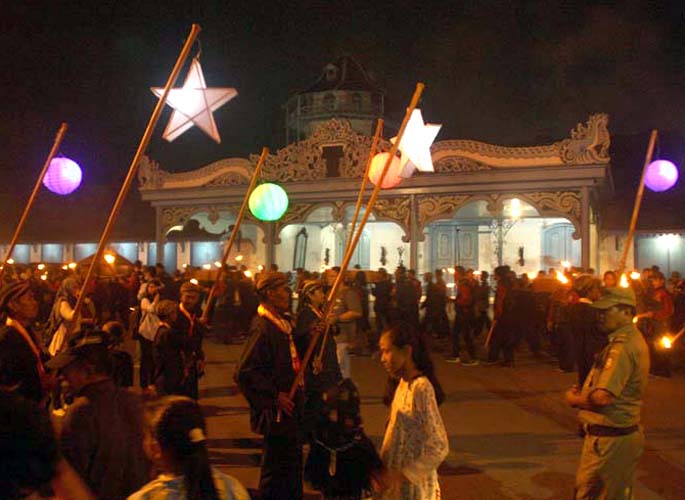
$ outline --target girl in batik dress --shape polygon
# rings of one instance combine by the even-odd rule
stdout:
[[[392,401],[389,420],[382,444],[381,455],[385,468],[380,477],[381,496],[382,500],[437,500],[441,498],[437,471],[438,467],[447,456],[449,449],[447,434],[438,407],[444,398],[444,393],[435,376],[433,366],[422,336],[410,324],[396,324],[382,334],[379,344],[382,364],[391,377],[386,401]]]

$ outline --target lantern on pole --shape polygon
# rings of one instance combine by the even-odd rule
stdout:
[[[402,180],[401,171],[402,173],[401,161],[399,157],[395,156],[392,160],[381,186],[382,189],[388,189],[397,186]],[[375,154],[370,167],[368,176],[370,181],[375,185],[377,185],[379,181],[385,165],[390,154],[387,152]]]
[[[56,157],[51,160],[47,171],[43,180],[43,184],[52,192],[59,195],[67,195],[73,192],[80,186],[82,179],[82,172],[80,167],[77,163],[70,159],[65,157]]]
[[[272,183],[264,183],[254,189],[250,196],[248,204],[251,212],[256,218],[265,221],[275,221],[281,218],[288,208],[288,196],[284,189],[279,185]]]
[[[677,181],[679,176],[677,167],[671,161],[659,159],[652,162],[648,165],[645,175],[645,185],[653,191],[658,192],[666,191],[674,186]]]

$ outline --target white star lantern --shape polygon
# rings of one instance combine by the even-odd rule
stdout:
[[[401,142],[398,148],[401,153],[401,177],[407,178],[411,176],[415,169],[425,172],[433,172],[434,170],[430,149],[431,145],[435,139],[442,125],[434,124],[425,124],[420,109],[414,109],[408,122]],[[397,137],[393,137],[390,141],[394,144]]]
[[[233,88],[207,88],[201,66],[198,58],[193,58],[190,67],[182,88],[175,88],[170,90],[166,101],[174,110],[163,134],[163,138],[170,142],[195,125],[217,142],[222,142],[212,113],[239,93]],[[164,88],[151,88],[152,92],[160,98],[163,94]]]

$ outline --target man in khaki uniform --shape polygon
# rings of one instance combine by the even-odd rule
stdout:
[[[598,310],[600,330],[608,335],[608,345],[599,353],[582,389],[575,385],[566,392],[566,402],[579,410],[579,418],[585,433],[585,437],[576,479],[576,500],[592,499],[625,500],[634,498],[635,468],[643,451],[644,437],[640,422],[640,411],[649,375],[649,352],[642,335],[632,322],[635,311],[635,295],[631,289],[619,288],[609,288],[604,296],[591,305]]]

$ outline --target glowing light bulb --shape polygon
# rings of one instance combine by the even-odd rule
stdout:
[[[565,269],[570,269],[572,265],[570,261],[561,261],[561,266]]]
[[[214,263],[215,267],[220,268],[222,267],[222,263],[219,261],[215,261]]]
[[[641,275],[638,271],[632,271],[630,274],[630,278],[633,280],[637,280],[640,279]]]
[[[667,336],[662,336],[660,340],[661,345],[666,349],[671,349],[672,345],[672,340]]]
[[[41,263],[37,265],[37,269],[40,270],[44,270],[45,268],[45,264]]]
[[[243,256],[240,254],[239,254],[235,257],[235,261],[240,262],[243,260]]]
[[[114,264],[114,263],[116,259],[115,255],[114,255],[110,253],[106,253],[103,257],[106,263],[111,265]]]
[[[535,272],[528,272],[527,275],[530,280],[533,280],[537,278],[537,273]]]
[[[260,271],[260,272],[264,270],[264,266],[260,264],[260,265],[257,266],[258,271]]]
[[[14,259],[12,258],[8,258],[6,262],[11,265],[15,263]]]
[[[190,283],[194,285],[198,285],[199,283],[197,279],[193,278],[189,280]]]
[[[252,272],[249,270],[245,270],[244,273],[245,277],[250,278],[253,276]]]
[[[44,274],[40,276],[40,279],[44,281],[47,280],[47,274]]]
[[[64,265],[60,268],[63,270],[68,270],[69,268],[67,264]]]
[[[76,269],[77,265],[77,264],[78,263],[72,262],[68,264],[68,268],[72,270]]]
[[[210,270],[212,267],[212,265],[207,263],[208,264],[203,264],[202,267],[204,270]]]
[[[511,217],[514,218],[519,218],[521,215],[521,207],[520,200],[516,198],[515,198],[511,200]]]

